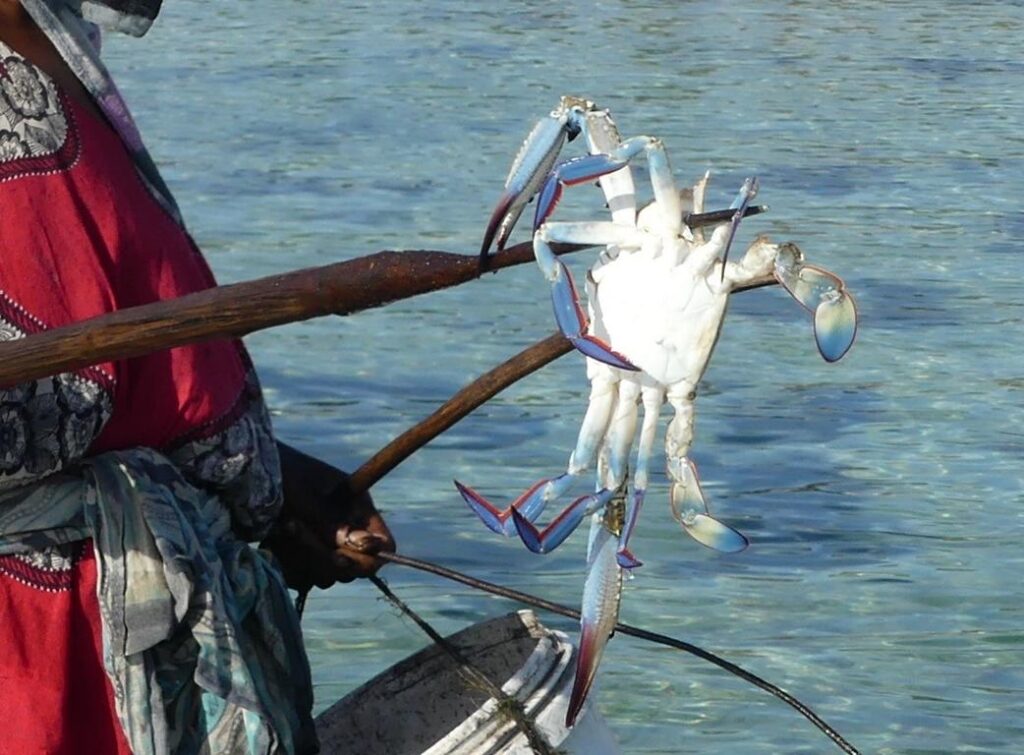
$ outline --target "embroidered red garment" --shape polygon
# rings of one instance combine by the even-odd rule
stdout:
[[[31,566],[11,556],[0,556],[0,634],[3,644],[0,698],[5,724],[0,739],[0,754],[13,755],[36,753],[88,753],[126,755],[131,753],[117,720],[109,684],[102,664],[100,620],[96,600],[96,565],[90,544],[78,544],[72,569],[47,569]]]
[[[108,125],[62,93],[40,71],[0,43],[0,339],[18,337],[115,310],[195,292],[215,284],[211,272],[187,234],[152,197],[120,139]],[[246,388],[248,361],[238,342],[217,341],[95,367],[0,392],[0,490],[31,483],[87,454],[139,445],[169,450],[222,431],[248,409],[253,393]],[[129,753],[114,712],[110,684],[103,671],[95,569],[90,542],[74,545],[70,560],[55,554],[0,556],[0,709],[3,713],[0,753]]]
[[[68,146],[35,164],[29,159],[0,165],[0,200],[3,214],[0,230],[3,263],[0,267],[0,290],[5,294],[0,313],[26,334],[63,325],[112,311],[191,293],[215,285],[212,273],[185,233],[152,198],[116,134],[75,101],[61,95],[60,104],[67,115]],[[137,445],[167,448],[194,429],[224,416],[240,397],[247,366],[234,342],[217,341],[176,349],[83,371],[82,378],[98,381],[113,399],[113,415],[90,450],[96,452]]]

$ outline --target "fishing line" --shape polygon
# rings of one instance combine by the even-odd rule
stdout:
[[[681,650],[709,662],[765,691],[784,702],[798,712],[829,738],[839,749],[848,755],[859,755],[859,751],[807,705],[781,688],[740,666],[694,644],[627,624],[616,623],[614,631],[648,641]],[[469,576],[434,563],[394,553],[381,552],[375,555],[382,560],[427,572],[483,591],[567,617],[580,620],[580,612],[570,607],[529,594]]]

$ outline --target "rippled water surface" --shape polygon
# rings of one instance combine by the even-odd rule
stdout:
[[[663,474],[655,478],[634,544],[646,564],[626,587],[623,620],[694,641],[756,671],[801,697],[867,753],[1015,752],[1024,733],[1024,566],[1022,265],[1024,146],[1024,10],[1020,3],[600,2],[527,3],[383,2],[205,2],[176,0],[144,41],[110,40],[108,54],[153,150],[221,280],[227,282],[350,258],[381,249],[475,250],[512,158],[528,128],[566,93],[583,94],[612,109],[623,132],[662,136],[681,180],[714,169],[713,203],[724,204],[745,175],[758,174],[770,213],[744,224],[743,237],[762,232],[797,241],[811,259],[841,273],[857,296],[863,323],[858,342],[843,363],[829,367],[816,354],[806,316],[777,288],[737,295],[698,402],[696,459],[716,511],[754,541],[740,556],[718,556],[687,539],[670,520]],[[351,469],[478,374],[553,330],[545,283],[531,264],[452,290],[344,319],[322,319],[255,335],[248,342],[266,385],[280,436]],[[404,552],[574,605],[582,588],[583,533],[543,559],[488,534],[454,493],[455,476],[503,499],[564,466],[587,398],[582,359],[570,355],[512,387],[404,464],[374,489]],[[606,652],[597,701],[627,752],[826,752],[829,742],[778,701],[690,657],[618,636]],[[364,584],[315,594],[305,621],[320,708],[423,644],[426,639]],[[395,590],[444,632],[513,608],[503,601],[394,566],[384,572]],[[603,217],[600,193],[584,186],[566,200],[565,216]],[[573,632],[571,623],[546,615],[546,623]]]

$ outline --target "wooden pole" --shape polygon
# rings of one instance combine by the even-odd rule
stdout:
[[[117,311],[13,341],[0,343],[0,388],[105,362],[123,359],[181,345],[220,338],[236,338],[261,329],[326,315],[345,315],[473,280],[483,274],[533,260],[532,244],[523,243],[492,256],[484,272],[478,256],[438,251],[384,251],[348,261],[215,288],[177,298]],[[559,245],[555,252],[561,254],[586,248],[580,245]]]
[[[345,262],[215,288],[182,297],[114,312],[9,342],[0,343],[0,388],[105,362],[133,357],[173,347],[220,338],[237,338],[265,328],[331,314],[344,315],[470,281],[484,274],[533,260],[532,242],[523,243],[486,258],[440,251],[383,251]],[[727,210],[686,216],[685,222],[693,228],[718,223]],[[586,245],[554,244],[556,255],[586,249]],[[764,208],[750,207],[746,213],[755,215]]]
[[[397,437],[380,450],[353,473],[350,483],[355,492],[367,491],[378,481],[422,446],[451,427],[474,410],[512,384],[572,350],[572,345],[565,336],[557,332],[526,349],[478,378],[460,390],[428,417]]]

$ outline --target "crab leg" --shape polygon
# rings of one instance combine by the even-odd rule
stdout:
[[[553,166],[566,140],[572,140],[580,133],[583,123],[581,115],[591,104],[577,98],[563,97],[558,107],[534,126],[521,147],[510,169],[503,191],[488,223],[481,247],[481,257],[486,257],[493,242],[497,236],[497,249],[502,250],[524,208],[537,193]]]
[[[615,223],[635,227],[636,213],[635,187],[631,172],[625,167],[601,177],[599,181],[600,187],[605,196],[607,206]],[[620,146],[622,142],[618,129],[607,110],[598,110],[594,109],[586,113],[584,119],[584,130],[591,154],[610,154]]]
[[[527,523],[535,521],[550,501],[557,499],[569,490],[581,474],[592,466],[609,423],[616,398],[614,376],[608,374],[593,381],[587,410],[578,435],[577,444],[570,457],[565,473],[552,478],[545,478],[535,483],[503,510],[498,508],[476,491],[456,480],[454,484],[465,501],[490,530],[509,537],[520,531],[518,521],[512,516],[514,511]],[[576,506],[580,513],[559,541],[548,546],[546,550],[553,549],[577,526],[585,513],[589,496],[584,496],[570,505],[570,509]]]
[[[541,532],[524,516],[513,510],[512,515],[519,534],[527,548],[536,553],[548,553],[562,543],[580,523],[585,515],[593,513],[603,508],[623,485],[628,471],[628,455],[635,431],[637,415],[637,401],[640,390],[639,384],[631,381],[618,382],[618,393],[606,443],[607,463],[601,464],[602,472],[599,476],[599,488],[595,493],[578,498],[564,510]]]
[[[628,548],[629,540],[638,520],[645,496],[649,477],[649,462],[655,441],[661,407],[664,401],[664,389],[658,386],[649,386],[642,389],[643,422],[641,427],[636,460],[636,468],[633,477],[633,489],[632,496],[627,498],[623,525],[619,540],[616,557],[619,566],[626,569],[636,568],[643,565]]]
[[[720,280],[724,281],[725,267],[728,260],[729,251],[739,225],[751,200],[756,196],[758,189],[758,177],[751,177],[746,179],[730,208],[735,210],[729,226],[729,231],[722,258],[722,264],[720,276]]]
[[[637,136],[624,141],[610,153],[598,153],[570,159],[556,166],[550,173],[538,198],[534,221],[534,232],[544,223],[554,210],[560,200],[564,187],[592,181],[621,169],[642,152],[646,153],[655,199],[664,204],[666,228],[679,230],[682,225],[682,206],[663,144],[659,139],[647,136]]]
[[[605,646],[612,633],[618,618],[622,583],[622,572],[616,560],[618,525],[610,529],[608,520],[616,515],[621,526],[621,501],[617,506],[613,501],[605,515],[595,514],[592,519],[588,551],[588,569],[581,608],[581,627],[575,676],[565,721],[567,727],[571,727],[575,722],[594,680]]]
[[[625,356],[613,350],[610,345],[587,332],[589,322],[581,304],[578,292],[570,272],[563,262],[556,257],[549,242],[556,241],[566,241],[571,243],[626,244],[635,239],[635,228],[617,225],[610,222],[596,223],[558,223],[544,224],[534,235],[534,252],[539,266],[551,285],[552,302],[556,321],[561,331],[572,343],[575,348],[587,356],[615,367],[628,370],[638,370]]]
[[[671,482],[670,502],[673,515],[691,537],[707,547],[724,552],[736,552],[744,550],[749,543],[745,536],[711,516],[693,462],[687,458],[693,435],[693,410],[692,387],[682,384],[673,387],[667,397],[676,413],[669,425],[666,437],[667,472]]]

